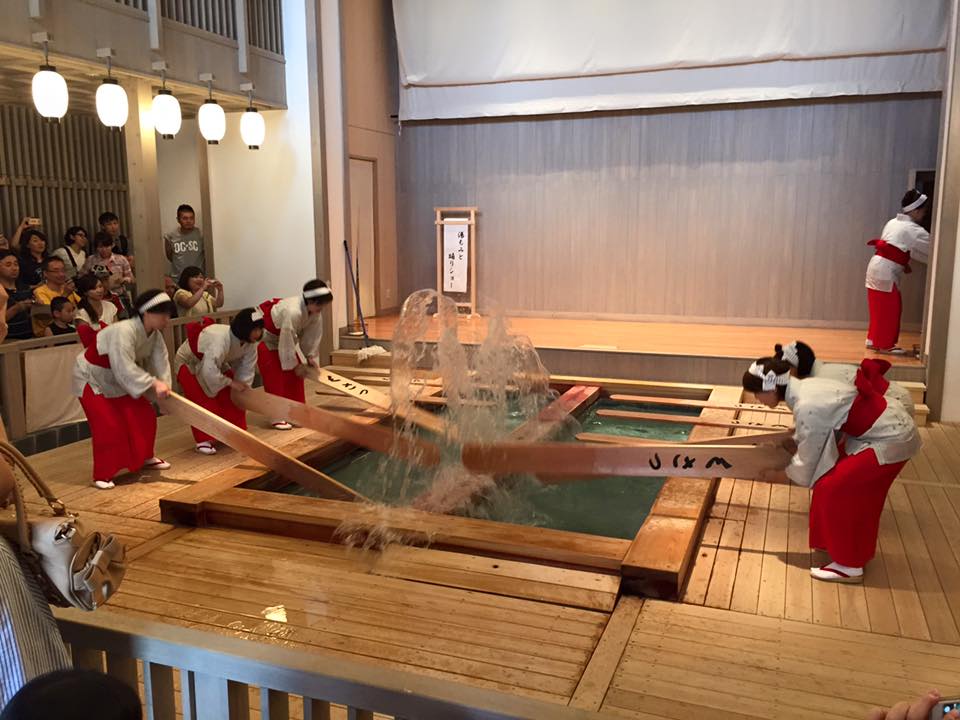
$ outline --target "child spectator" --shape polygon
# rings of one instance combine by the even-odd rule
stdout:
[[[179,277],[179,288],[172,297],[178,308],[182,308],[181,317],[201,316],[214,312],[224,304],[222,283],[212,278],[205,278],[202,270],[198,267],[186,267]]]
[[[134,262],[134,257],[132,243],[121,231],[119,217],[113,212],[108,211],[101,214],[98,219],[101,231],[109,235],[113,242],[113,252],[126,258],[132,269]]]
[[[68,279],[74,279],[83,267],[87,258],[88,237],[84,228],[77,226],[71,226],[64,235],[64,246],[55,250],[52,255],[61,258],[64,262]]]
[[[83,273],[90,273],[100,278],[104,282],[105,288],[108,292],[115,292],[122,297],[126,295],[129,287],[134,284],[135,279],[128,260],[121,254],[116,253],[114,249],[114,240],[106,232],[98,232],[94,239],[95,253],[88,258],[84,266]]]
[[[49,256],[47,251],[48,245],[46,236],[40,231],[32,227],[23,231],[20,237],[20,282],[33,288],[43,283],[42,267],[45,259]]]
[[[52,299],[50,306],[53,321],[45,330],[43,335],[47,337],[75,333],[74,319],[76,310],[76,307],[68,297],[56,297]]]
[[[177,208],[177,217],[178,227],[163,236],[166,256],[171,263],[169,274],[172,278],[179,278],[182,272],[189,267],[195,267],[200,268],[201,272],[205,271],[203,240],[201,232],[195,225],[195,214],[191,205],[183,204]]]
[[[0,250],[0,282],[7,295],[7,304],[5,314],[5,319],[8,326],[7,340],[16,340],[29,339],[33,337],[33,330],[30,317],[30,310],[34,304],[32,291],[19,282],[19,264],[16,254],[9,250]]]
[[[44,284],[34,289],[34,300],[37,305],[51,306],[54,298],[59,297],[65,297],[69,299],[75,308],[81,298],[74,292],[74,281],[67,280],[64,262],[58,257],[47,257],[43,264]],[[33,315],[33,330],[36,337],[45,336],[47,327],[52,323],[52,318],[39,315]]]
[[[77,282],[77,291],[80,296],[80,300],[75,318],[76,324],[86,324],[95,329],[114,323],[118,317],[119,310],[116,304],[107,299],[106,292],[100,279],[91,273],[78,277]]]

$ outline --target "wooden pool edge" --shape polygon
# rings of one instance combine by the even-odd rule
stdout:
[[[623,578],[624,588],[634,593],[663,598],[676,598],[685,583],[719,479],[667,477],[646,519],[633,540],[428,513],[407,508],[364,507],[359,510],[353,503],[243,489],[241,485],[264,474],[262,466],[252,463],[226,469],[190,487],[159,500],[162,521],[178,525],[227,528],[268,533],[336,543],[341,541],[337,531],[346,521],[361,521],[365,514],[376,513],[376,524],[414,544],[427,544],[437,548],[617,574]],[[642,391],[668,397],[730,401],[740,400],[741,390],[734,387],[552,375],[555,387],[582,384],[601,385],[604,395],[620,391]],[[303,453],[300,459],[316,461],[332,458],[352,448],[350,444],[330,438]],[[704,439],[725,435],[728,431],[696,426],[690,439]],[[733,417],[733,411],[706,411],[719,417]]]
[[[688,577],[710,508],[713,503],[720,479],[668,477],[624,558],[621,570],[625,589],[638,595],[666,599],[675,599],[680,595]],[[729,404],[741,401],[742,389],[734,386],[714,386],[707,400],[717,404]],[[706,440],[726,437],[730,431],[726,429],[701,426],[694,426],[688,440]],[[706,409],[701,414],[702,418],[716,420],[733,420],[736,411]]]

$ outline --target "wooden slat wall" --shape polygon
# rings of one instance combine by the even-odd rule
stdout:
[[[233,39],[237,38],[235,18],[236,2],[246,2],[246,10],[248,38],[251,45],[280,55],[283,54],[282,19],[281,0],[161,0],[161,13],[163,17],[215,34]],[[145,3],[145,0],[125,0],[127,4],[134,3]]]
[[[119,4],[121,4],[131,8],[140,10],[146,12],[147,10],[147,0],[114,0]]]
[[[281,0],[260,0],[259,2],[248,4],[248,37],[251,44],[256,47],[278,54],[283,55],[282,20]]]
[[[24,216],[39,216],[53,247],[58,247],[67,228],[73,225],[83,225],[91,235],[98,229],[97,218],[105,210],[116,212],[122,217],[129,217],[127,174],[122,133],[105,128],[94,115],[71,112],[58,124],[46,123],[31,106],[0,105],[0,225],[9,236]]]
[[[160,5],[161,15],[166,18],[215,34],[232,39],[236,39],[235,11],[235,3],[242,0],[161,0]],[[273,0],[256,0],[256,5],[262,1],[272,4]],[[145,0],[133,0],[143,2]]]
[[[901,97],[530,118],[407,124],[400,136],[398,209],[401,295],[435,284],[434,206],[479,206],[479,296],[513,310],[717,319],[780,318],[784,321],[855,324],[867,320],[863,276],[870,253],[864,242],[876,236],[895,211],[912,168],[935,168],[940,97]],[[919,323],[924,281],[923,267],[904,281],[905,321]]]

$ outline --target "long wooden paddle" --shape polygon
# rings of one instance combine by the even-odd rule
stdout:
[[[177,393],[171,392],[167,398],[157,400],[158,404],[163,411],[212,436],[229,446],[257,461],[286,478],[318,493],[322,498],[340,500],[367,500],[364,496],[315,469],[265,443],[254,435],[230,423]]]
[[[446,433],[445,425],[439,417],[419,408],[415,407],[399,411],[392,407],[392,402],[389,396],[380,391],[326,369],[318,369],[310,378],[318,382],[364,402],[370,405],[389,412],[394,412],[399,416],[423,428],[442,436]]]
[[[436,445],[418,438],[404,437],[395,437],[393,433],[377,425],[360,423],[328,411],[265,392],[259,388],[241,392],[233,391],[230,396],[237,406],[269,417],[289,419],[305,427],[352,442],[356,445],[387,454],[391,453],[422,465],[433,466],[439,462],[440,452]]]
[[[709,427],[777,431],[787,429],[787,425],[771,425],[735,420],[718,420],[706,419],[696,416],[690,416],[601,409],[596,412],[598,416],[634,421],[651,421]]]
[[[696,400],[625,394],[613,394],[609,397],[612,401],[630,404],[644,404],[677,407],[757,412],[780,414],[792,414],[790,410],[782,407],[772,408],[763,405],[743,403],[715,403],[704,400]]]
[[[754,445],[774,443],[780,443],[793,437],[793,430],[752,433],[704,440],[679,442],[675,445],[682,446],[713,445],[719,444],[728,445]],[[576,435],[576,439],[580,441],[604,444],[642,446],[663,445],[663,440],[628,437],[608,434],[585,432]]]
[[[473,472],[491,474],[529,473],[541,476],[546,483],[556,483],[578,479],[612,476],[660,477],[665,476],[755,478],[765,471],[782,469],[789,461],[790,455],[784,448],[773,445],[750,447],[716,444],[712,445],[688,446],[666,444],[658,446],[623,446],[561,443],[551,442],[534,444],[522,443],[506,443],[488,446],[472,444],[464,445],[462,452],[463,464]]]

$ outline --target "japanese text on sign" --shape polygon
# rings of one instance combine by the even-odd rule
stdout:
[[[469,225],[456,223],[458,224],[443,224],[443,253],[442,258],[443,292],[467,292],[467,280],[469,240]]]

